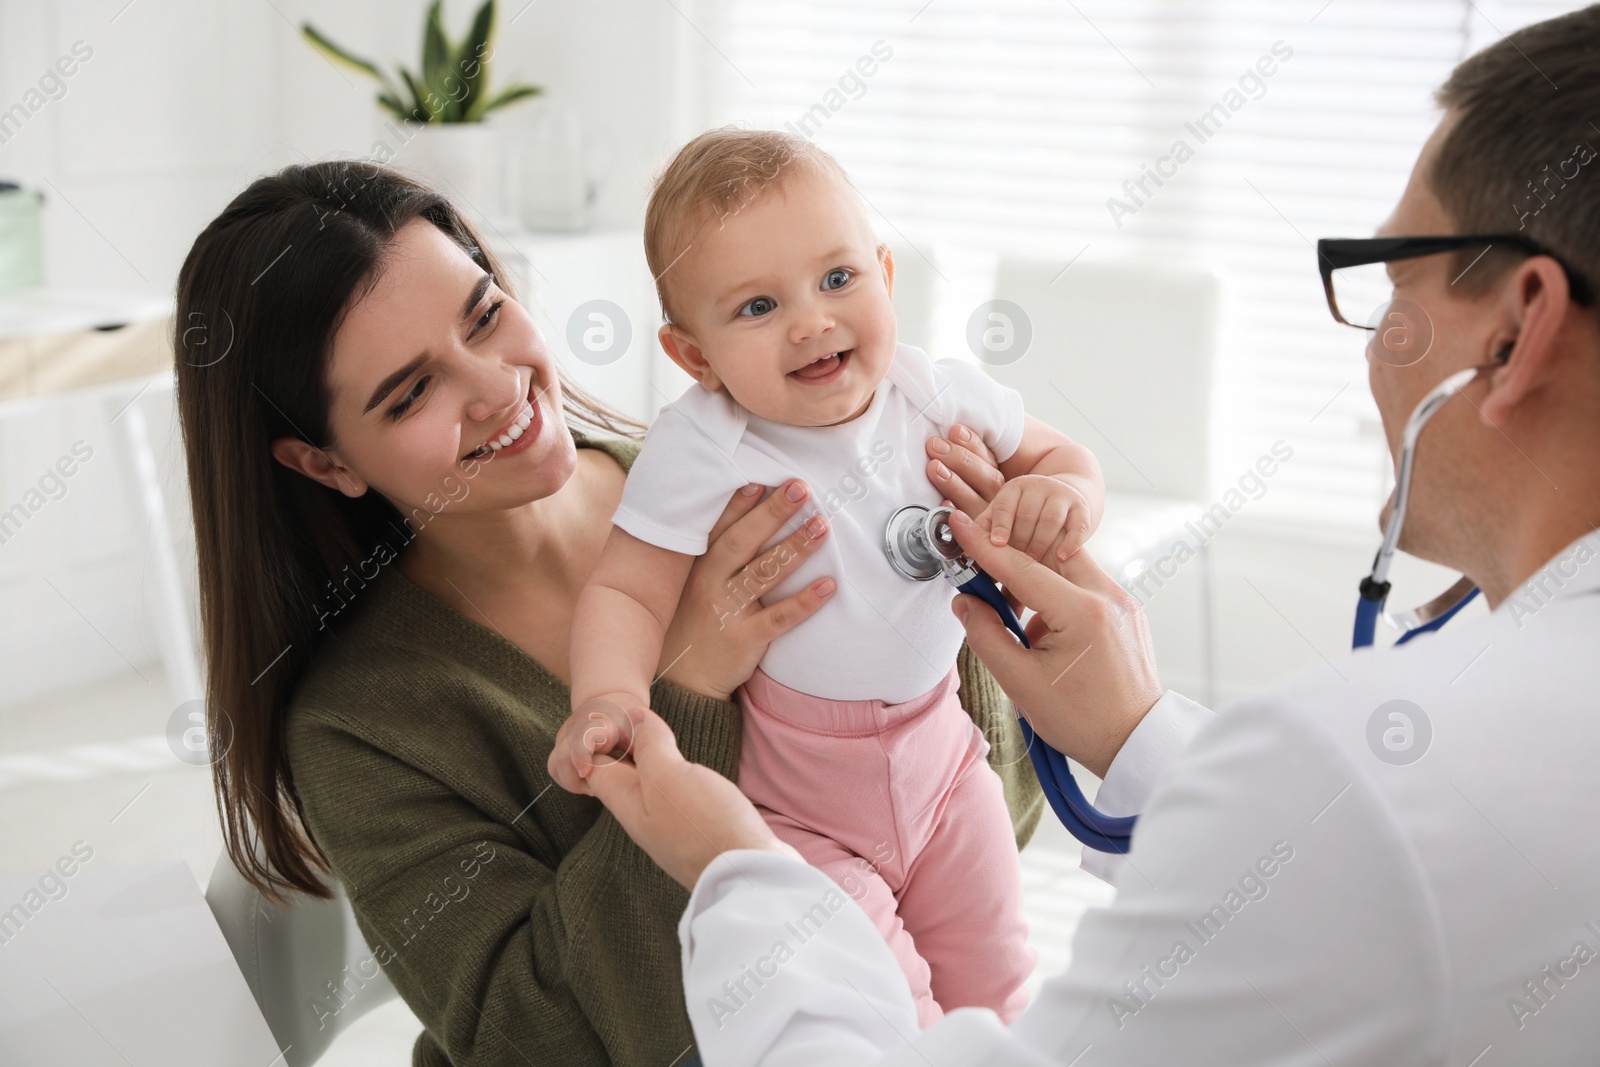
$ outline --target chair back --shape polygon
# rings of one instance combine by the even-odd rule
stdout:
[[[288,909],[280,911],[241,875],[224,850],[216,863],[205,897],[282,1052],[285,1067],[312,1067],[339,1034],[367,1012],[398,996],[360,932],[344,890],[335,882],[335,898],[328,900],[299,896]]]
[[[1110,492],[1199,500],[1210,499],[1210,410],[1221,288],[1217,276],[1205,270],[1084,261],[1077,262],[1003,257],[998,266],[993,297],[1020,307],[1032,336],[1023,354],[1007,364],[1003,352],[986,367],[997,380],[1022,392],[1027,411],[1095,451]],[[1022,324],[1000,324],[1014,331]]]

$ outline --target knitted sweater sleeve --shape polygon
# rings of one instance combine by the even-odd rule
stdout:
[[[1027,751],[1009,698],[969,646],[964,642],[957,658],[960,702],[990,745],[988,763],[1001,780],[1019,851],[1028,843],[1036,829],[1045,806],[1044,797]]]
[[[581,1065],[668,1064],[694,1044],[681,989],[676,928],[688,895],[646,856],[592,798],[544,795],[528,800],[503,788],[503,774],[485,757],[481,784],[461,771],[480,755],[463,749],[447,755],[374,733],[370,723],[323,707],[292,717],[286,741],[307,825],[347,891],[357,922],[376,960],[425,1027],[414,1051],[414,1063],[460,1067],[523,1067],[530,1062]],[[652,705],[671,725],[686,756],[731,776],[737,770],[738,707],[661,683],[652,693]],[[563,833],[563,813],[578,812],[568,823],[588,827]]]

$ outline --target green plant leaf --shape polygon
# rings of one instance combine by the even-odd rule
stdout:
[[[479,115],[478,104],[488,83],[489,49],[494,27],[495,5],[494,0],[486,0],[476,14],[472,24],[457,53],[453,74],[461,79],[462,90],[458,104],[459,121],[475,121]]]
[[[543,91],[542,87],[524,84],[515,84],[502,90],[487,100],[480,112],[480,117],[492,111],[521,99],[541,94]]]
[[[339,63],[375,79],[382,85],[384,91],[392,96],[398,95],[395,87],[386,74],[373,63],[345,50],[323,35],[308,22],[301,25],[302,35],[318,50],[334,62]]]
[[[434,117],[426,105],[426,92],[417,79],[409,70],[402,66],[398,69],[411,94],[412,104],[408,112],[408,117],[424,123],[432,121]]]
[[[396,98],[387,93],[380,93],[378,97],[378,103],[398,120],[402,122],[406,121],[409,117],[405,108]]]
[[[424,28],[424,41],[421,76],[423,84],[438,104],[437,109],[426,104],[428,110],[441,121],[452,121],[450,101],[445,89],[445,79],[454,60],[453,52],[443,26],[442,9],[442,0],[433,0],[428,10]]]

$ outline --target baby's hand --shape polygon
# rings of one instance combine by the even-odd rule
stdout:
[[[552,779],[570,792],[593,795],[585,780],[596,766],[626,759],[632,745],[634,724],[642,719],[642,711],[625,712],[622,705],[607,697],[590,699],[573,712],[559,730],[546,766]],[[639,703],[625,693],[611,695],[632,705]]]
[[[1036,560],[1042,560],[1053,550],[1057,560],[1066,560],[1079,550],[1091,530],[1091,519],[1087,502],[1079,491],[1061,479],[1048,475],[1026,474],[1012,478],[1002,486],[989,505],[975,520],[980,527],[989,530],[994,545],[1012,544]]]

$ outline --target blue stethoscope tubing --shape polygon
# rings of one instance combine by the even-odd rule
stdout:
[[[1474,379],[1481,366],[1453,373],[1422,399],[1406,424],[1398,467],[1394,507],[1370,574],[1361,583],[1352,642],[1354,650],[1373,646],[1379,618],[1386,618],[1385,607],[1390,587],[1387,576],[1408,506],[1416,445],[1421,429],[1436,411]],[[1086,798],[1074,779],[1066,757],[1037,737],[1024,715],[1018,714],[1019,727],[1044,794],[1053,811],[1070,832],[1087,847],[1114,854],[1127,853],[1138,816],[1112,817],[1097,810]],[[1478,595],[1479,590],[1464,579],[1422,608],[1386,619],[1404,631],[1395,644],[1404,644],[1421,634],[1437,631]],[[1025,647],[1031,647],[1021,623],[991,577],[974,565],[974,576],[957,586],[959,591],[978,597],[988,603]]]
[[[1369,584],[1364,580],[1356,611],[1352,644],[1353,651],[1370,647],[1375,643],[1376,625],[1383,613],[1388,590],[1386,585],[1373,596],[1369,594]],[[1440,615],[1427,622],[1407,630],[1395,641],[1395,645],[1402,645],[1422,634],[1436,631],[1448,622],[1478,595],[1479,590],[1474,586],[1462,598]]]
[[[1076,782],[1066,756],[1037,737],[1025,716],[1019,713],[1017,721],[1025,744],[1047,802],[1063,825],[1084,845],[1107,853],[1124,854],[1128,851],[1137,816],[1113,817],[1100,812],[1087,799]],[[994,608],[1007,628],[1027,647],[1031,645],[1019,620],[991,577],[978,568],[975,576],[958,587],[959,592],[977,596]]]
[[[1414,457],[1421,429],[1446,402],[1459,393],[1482,371],[1498,365],[1487,364],[1454,372],[1423,397],[1411,414],[1403,433],[1397,471],[1393,508],[1370,574],[1361,580],[1352,636],[1352,650],[1368,648],[1375,643],[1377,624],[1381,618],[1403,632],[1394,644],[1402,645],[1422,634],[1437,631],[1478,595],[1479,590],[1464,578],[1439,597],[1417,609],[1397,616],[1386,615],[1385,607],[1390,588],[1387,578],[1407,511],[1413,478]]]
[[[1405,426],[1399,458],[1394,505],[1370,574],[1362,580],[1351,643],[1356,650],[1373,646],[1380,617],[1404,631],[1395,644],[1404,644],[1421,634],[1437,631],[1477,596],[1479,590],[1464,578],[1430,603],[1398,616],[1387,616],[1385,607],[1390,588],[1387,578],[1408,506],[1416,445],[1421,430],[1433,414],[1491,364],[1455,372],[1430,391],[1416,407]],[[1040,740],[1019,708],[1018,724],[1044,795],[1059,820],[1083,845],[1108,853],[1127,854],[1138,816],[1112,817],[1097,810],[1082,793],[1063,754]],[[886,536],[889,559],[903,575],[925,581],[942,572],[948,574],[960,592],[976,596],[991,606],[1024,647],[1032,648],[1022,625],[991,576],[963,557],[959,565],[950,562],[960,549],[932,552],[932,536],[913,513],[910,527],[900,526],[900,532],[922,530],[922,543],[896,536],[897,521],[909,512],[938,517],[912,505],[892,515]],[[918,569],[940,559],[944,560],[923,571]]]

